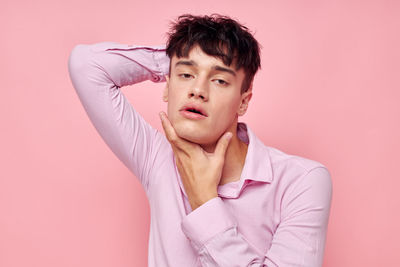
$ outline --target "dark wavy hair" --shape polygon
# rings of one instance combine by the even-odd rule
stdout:
[[[234,61],[237,69],[244,68],[245,76],[241,89],[241,93],[246,92],[249,88],[253,80],[256,73],[261,66],[260,61],[260,46],[257,41],[245,26],[227,16],[216,14],[201,16],[197,16],[189,14],[185,14],[178,17],[178,19],[171,24],[170,30],[167,34],[168,38],[166,46],[166,53],[171,59],[175,55],[179,58],[188,56],[191,48],[195,45],[199,45],[202,50],[207,54],[221,59],[225,65],[230,66]]]

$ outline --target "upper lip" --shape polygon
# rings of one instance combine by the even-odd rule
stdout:
[[[201,115],[204,115],[202,116],[208,117],[208,115],[205,111],[200,105],[194,103],[190,103],[185,105],[180,109],[180,111],[189,110],[193,109],[194,110],[201,113]]]

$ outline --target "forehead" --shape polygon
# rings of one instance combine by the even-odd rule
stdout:
[[[212,56],[207,54],[201,49],[199,45],[194,45],[189,51],[187,57],[182,56],[178,58],[176,54],[172,57],[171,62],[171,66],[175,68],[179,66],[190,66],[196,68],[202,68],[217,69],[214,67],[221,67],[230,70],[236,74],[244,73],[243,67],[237,71],[235,61],[237,60],[233,60],[232,64],[228,65],[224,64],[223,60],[216,56]]]

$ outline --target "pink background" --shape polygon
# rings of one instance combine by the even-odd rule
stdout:
[[[399,254],[400,222],[399,210],[400,92],[400,21],[398,1],[230,1],[203,0],[195,2],[176,0],[162,1],[63,1],[2,1],[0,11],[0,74],[1,79],[0,116],[1,120],[0,143],[0,267],[93,266],[147,266],[147,250],[150,216],[146,196],[138,181],[107,147],[90,123],[69,80],[67,65],[69,53],[76,44],[115,41],[128,44],[164,44],[168,21],[185,12],[200,14],[217,12],[233,16],[249,27],[262,45],[262,69],[256,77],[253,97],[248,114],[243,118],[266,144],[284,151],[320,161],[330,169],[333,181],[333,199],[324,262],[325,267],[342,266],[400,266]],[[144,83],[122,89],[131,102],[151,124],[161,130],[157,112],[166,108],[160,97],[164,84]]]

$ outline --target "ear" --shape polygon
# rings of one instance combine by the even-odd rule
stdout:
[[[238,114],[239,116],[243,116],[246,112],[247,111],[248,105],[251,99],[252,95],[252,83],[249,88],[246,92],[241,95],[241,102],[238,110]]]
[[[162,98],[164,102],[168,102],[168,98],[169,84],[169,76],[167,75],[165,76],[166,80],[166,85],[163,92],[163,96]]]

